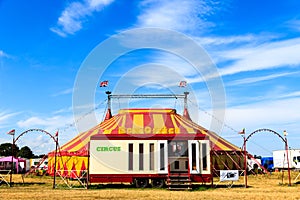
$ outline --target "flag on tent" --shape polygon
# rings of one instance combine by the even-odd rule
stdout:
[[[55,137],[58,137],[58,132],[59,132],[58,130],[55,134]]]
[[[238,133],[241,134],[245,134],[245,128],[244,128]]]
[[[107,87],[108,85],[108,81],[106,80],[107,81],[103,81],[100,83],[100,87]]]
[[[186,87],[187,83],[186,81],[180,81],[179,86],[180,87]]]
[[[7,133],[7,134],[11,135],[15,135],[15,129],[12,129],[12,130]]]

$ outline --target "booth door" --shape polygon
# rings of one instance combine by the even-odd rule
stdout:
[[[188,143],[188,155],[189,161],[190,173],[193,174],[199,174],[200,172],[200,165],[199,152],[200,150],[199,145],[199,141],[195,140],[189,140]]]
[[[157,155],[158,160],[157,165],[158,163],[158,173],[168,173],[168,144],[166,140],[161,140],[159,141],[158,142],[158,157]]]

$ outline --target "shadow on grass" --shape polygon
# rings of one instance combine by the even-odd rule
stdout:
[[[13,182],[11,183],[12,187],[15,186],[24,186],[39,185],[44,185],[47,183],[43,182],[26,182],[22,183],[18,182],[14,183],[16,182]],[[10,185],[8,185],[5,183],[0,183],[0,186],[4,186],[2,185],[10,187]]]
[[[99,184],[95,185],[91,185],[90,184],[89,189],[128,189],[137,188],[133,185],[127,184]]]
[[[154,188],[150,186],[146,188],[136,188],[135,185],[125,184],[99,184],[95,185],[91,185],[90,184],[89,189],[152,189],[165,190],[169,189],[165,186],[161,188]],[[238,184],[237,185],[233,185],[230,187],[227,185],[214,185],[213,187],[210,185],[192,185],[192,190],[189,191],[201,191],[212,190],[220,188],[244,188],[244,185]],[[253,186],[248,186],[248,188],[251,188]]]

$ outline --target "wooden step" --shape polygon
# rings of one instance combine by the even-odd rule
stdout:
[[[190,179],[187,174],[170,174],[170,175],[167,180],[167,185],[169,190],[191,190],[192,188],[192,184]]]

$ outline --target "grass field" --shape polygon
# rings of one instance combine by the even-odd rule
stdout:
[[[194,199],[223,200],[232,199],[236,200],[241,199],[258,200],[256,199],[271,200],[279,200],[300,199],[300,185],[293,183],[293,181],[299,172],[292,172],[292,182],[292,186],[288,186],[287,172],[285,172],[283,182],[282,179],[282,173],[277,172],[270,175],[252,175],[248,176],[248,188],[243,188],[243,177],[240,177],[240,181],[234,183],[231,189],[226,187],[226,183],[219,183],[216,188],[205,187],[201,185],[192,191],[169,191],[166,189],[153,189],[149,188],[143,189],[136,189],[126,185],[95,185],[90,189],[70,189],[63,186],[63,182],[58,178],[56,182],[60,185],[58,189],[52,189],[52,185],[53,181],[52,177],[30,177],[28,176],[24,178],[24,185],[21,175],[14,175],[13,178],[14,186],[10,187],[2,183],[0,187],[0,198],[3,199],[82,199],[80,200],[87,199]],[[219,182],[216,178],[215,183]]]

